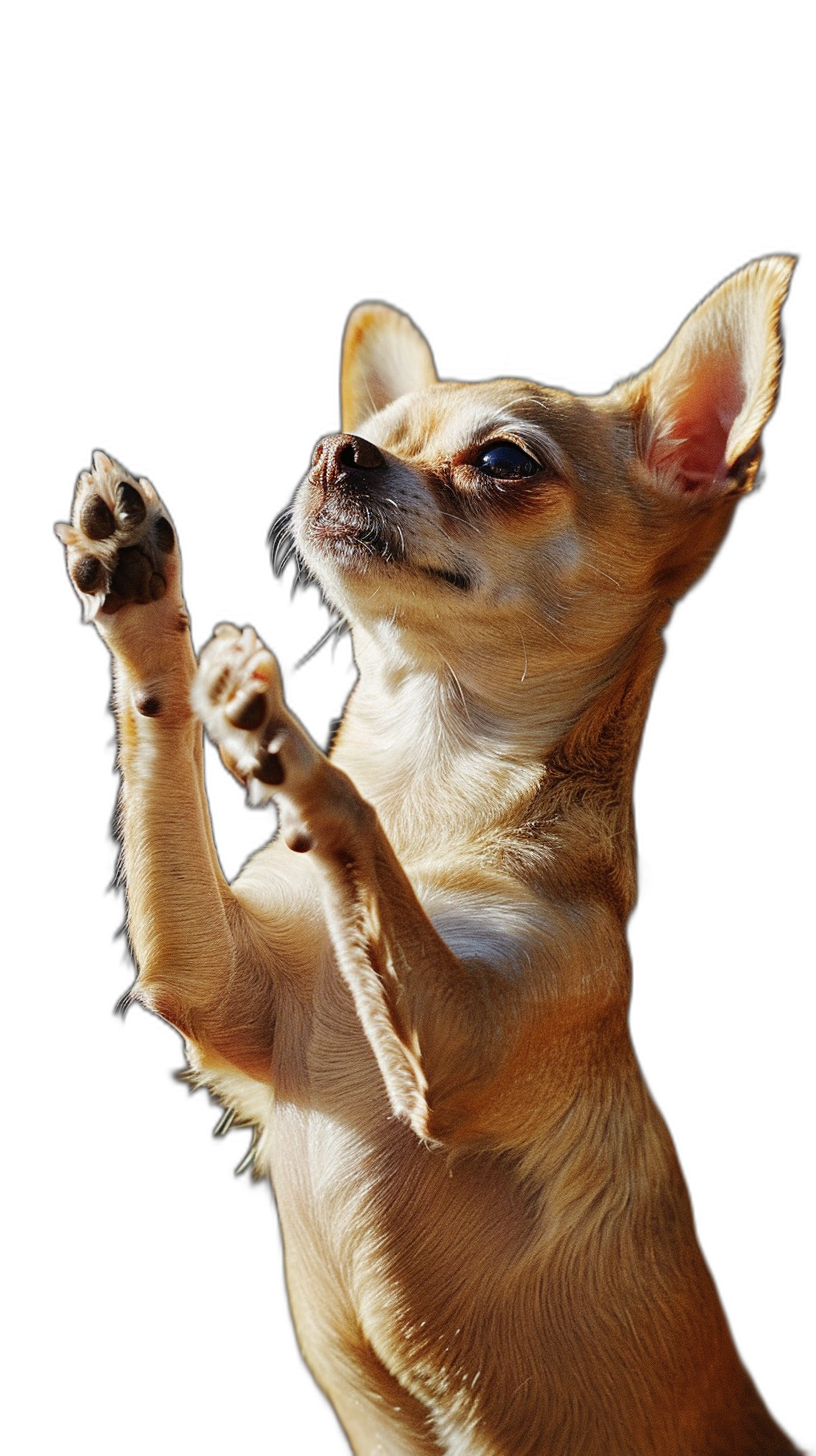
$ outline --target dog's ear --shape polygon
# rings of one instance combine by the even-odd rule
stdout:
[[[690,493],[718,495],[752,487],[761,458],[760,434],[776,403],[782,352],[780,317],[796,258],[774,255],[753,262],[724,281],[687,318],[665,351],[648,370],[622,387],[638,420],[639,451],[662,488],[674,494]]]
[[[341,402],[342,430],[354,433],[364,420],[404,394],[438,382],[431,350],[424,337],[408,316],[389,306],[379,303],[364,303],[355,308],[349,317],[344,334],[341,373]]]

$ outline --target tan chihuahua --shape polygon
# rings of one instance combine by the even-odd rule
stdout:
[[[250,628],[219,627],[195,664],[174,529],[154,489],[99,452],[78,482],[71,526],[59,526],[72,581],[113,658],[129,932],[139,972],[134,994],[183,1033],[193,1076],[256,1130],[256,1168],[272,1175],[283,1229],[291,1304],[302,1350],[360,1456],[761,1456],[793,1451],[743,1369],[695,1235],[691,1207],[672,1141],[645,1085],[630,1042],[627,920],[636,898],[631,779],[671,607],[708,566],[760,464],[762,430],[775,405],[781,358],[779,318],[795,260],[768,256],[730,277],[693,312],[652,367],[598,398],[580,398],[523,380],[440,383],[427,342],[405,315],[379,304],[362,304],[348,320],[342,363],[342,431],[319,442],[284,529],[299,564],[351,628],[359,679],[328,758],[286,708],[274,657]],[[253,802],[276,799],[281,831],[228,886],[214,848],[202,776],[202,723]]]

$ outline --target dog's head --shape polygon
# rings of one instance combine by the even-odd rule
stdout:
[[[520,636],[527,670],[546,672],[580,662],[609,663],[659,609],[663,612],[703,570],[725,533],[736,499],[753,485],[759,464],[761,431],[775,404],[781,356],[779,317],[795,260],[773,256],[753,263],[723,283],[689,317],[653,366],[601,397],[581,398],[517,378],[469,384],[439,381],[428,343],[407,316],[381,304],[362,304],[349,317],[342,354],[342,433],[321,439],[294,506],[294,531],[299,553],[332,602],[353,625],[404,635],[419,649],[449,655],[481,641],[496,664],[504,641],[517,663]]]

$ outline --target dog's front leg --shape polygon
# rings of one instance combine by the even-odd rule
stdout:
[[[381,826],[374,808],[363,799],[350,779],[323,754],[285,704],[276,660],[251,629],[223,624],[203,650],[192,700],[229,769],[247,786],[249,800],[259,803],[273,796],[278,801],[282,835],[292,851],[309,854],[319,872],[325,915],[338,963],[379,1066],[393,1110],[424,1140],[446,1142],[470,1135],[471,1093],[489,1070],[482,1059],[490,1017],[485,1017],[483,976],[452,953],[425,913]]]
[[[239,933],[241,913],[221,873],[212,837],[203,779],[201,730],[189,702],[196,666],[182,591],[179,552],[168,514],[149,481],[138,480],[98,450],[91,470],[78,478],[71,524],[56,528],[66,548],[69,574],[82,602],[86,620],[92,620],[112,655],[121,787],[119,822],[128,910],[128,932],[139,973],[135,994],[200,1045],[256,1073],[268,1064],[267,1048],[247,1044],[248,1028],[271,1028],[272,1008],[260,1005],[248,1016],[237,953],[248,937]],[[262,985],[253,977],[256,998],[272,997],[271,981]],[[243,1043],[230,1023],[242,1027]]]

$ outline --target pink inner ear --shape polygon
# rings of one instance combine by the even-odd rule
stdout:
[[[672,463],[677,471],[681,488],[688,491],[720,485],[727,478],[729,462],[726,458],[726,448],[732,426],[744,403],[746,388],[737,360],[728,356],[718,356],[701,362],[695,370],[690,385],[679,395],[672,413],[672,445],[659,451],[661,465]]]

